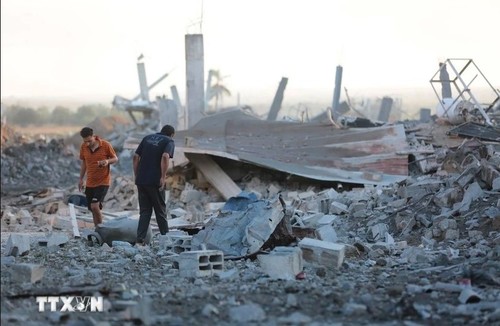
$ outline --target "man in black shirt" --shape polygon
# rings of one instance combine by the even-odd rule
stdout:
[[[138,191],[140,214],[137,232],[137,244],[144,245],[144,240],[146,236],[153,210],[154,209],[155,215],[160,232],[163,235],[168,232],[168,227],[166,205],[164,188],[165,190],[166,175],[170,158],[173,158],[175,146],[173,138],[175,130],[171,125],[165,125],[159,133],[151,134],[144,137],[135,152],[133,159],[133,165],[135,181]]]

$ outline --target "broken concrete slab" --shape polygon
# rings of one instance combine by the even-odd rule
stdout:
[[[27,254],[30,250],[30,236],[27,234],[17,233],[13,233],[8,238],[5,251],[7,256],[21,256]]]
[[[220,250],[228,257],[239,257],[253,254],[260,250],[262,246],[266,243],[282,220],[285,215],[284,210],[284,203],[277,198],[273,200],[257,200],[255,195],[242,192],[239,196],[230,198],[218,216],[209,220],[204,229],[192,237],[192,245],[197,246],[206,245],[208,249],[215,249]]]

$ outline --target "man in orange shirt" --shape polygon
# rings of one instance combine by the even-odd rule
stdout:
[[[103,222],[101,210],[103,201],[111,183],[110,164],[116,163],[118,159],[112,145],[106,141],[93,134],[93,129],[84,126],[80,132],[83,142],[80,148],[80,159],[82,160],[80,172],[79,190],[82,191],[84,184],[84,178],[87,173],[85,188],[85,192],[88,208],[92,213],[95,227]]]

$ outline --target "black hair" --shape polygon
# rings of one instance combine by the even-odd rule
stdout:
[[[89,127],[85,127],[81,129],[80,134],[82,138],[87,138],[85,137],[93,136],[93,129]]]
[[[172,136],[175,132],[175,130],[173,126],[169,125],[164,125],[166,126],[163,126],[160,133],[168,136]]]

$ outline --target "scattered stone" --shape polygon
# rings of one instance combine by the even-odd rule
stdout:
[[[266,316],[265,312],[260,305],[253,303],[248,303],[243,305],[235,307],[231,307],[229,310],[229,315],[230,319],[234,322],[242,323],[259,322],[265,320]]]

